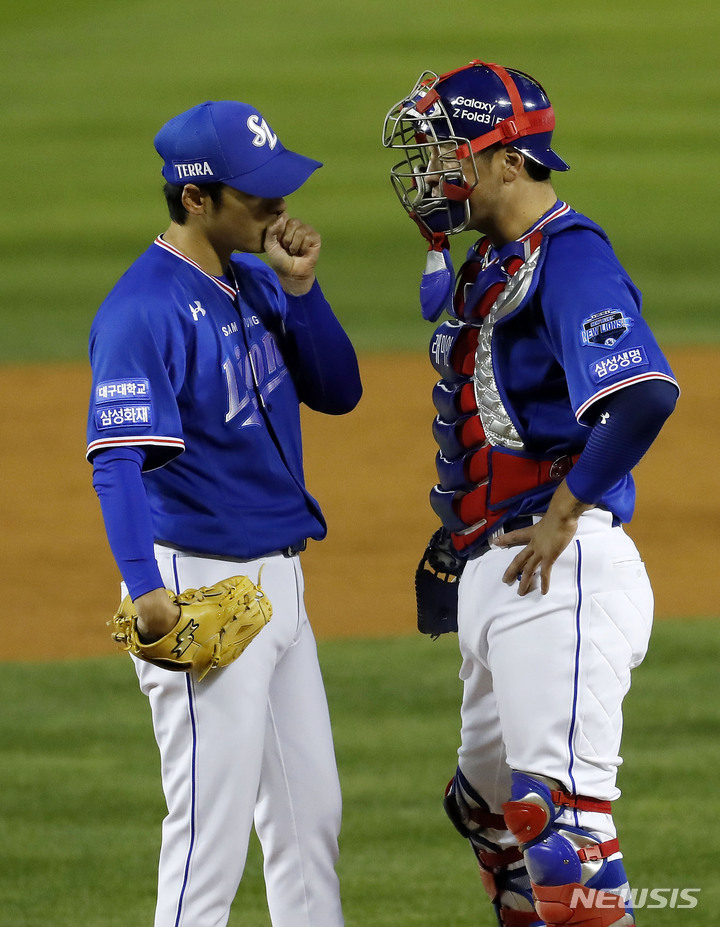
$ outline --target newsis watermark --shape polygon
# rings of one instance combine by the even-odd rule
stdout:
[[[616,893],[611,893],[595,889],[577,888],[573,893],[570,903],[570,907],[575,910],[582,908],[593,908],[598,909],[614,907],[617,903],[618,894],[626,904],[629,901],[634,909],[642,908],[649,909],[671,908],[676,909],[691,909],[697,906],[699,899],[700,888],[634,888]]]

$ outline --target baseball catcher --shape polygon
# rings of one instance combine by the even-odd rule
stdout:
[[[411,91],[387,112],[382,144],[401,153],[390,175],[399,199],[429,245],[419,293],[423,318],[438,324],[430,341],[430,361],[440,377],[433,390],[436,481],[429,500],[442,525],[416,572],[419,628],[457,629],[463,686],[458,764],[444,795],[444,807],[455,828],[470,844],[499,925],[512,927],[631,927],[635,924],[631,891],[612,814],[622,734],[622,706],[632,671],[645,657],[652,623],[653,592],[638,550],[622,526],[631,520],[636,502],[633,471],[674,409],[680,387],[643,315],[641,293],[617,258],[605,230],[558,198],[551,176],[570,167],[551,147],[555,114],[542,85],[520,70],[475,60],[446,74],[424,71]],[[455,276],[450,260],[449,237],[465,230],[479,234]]]
[[[248,577],[237,575],[211,586],[188,590],[176,595],[167,589],[168,596],[180,609],[180,617],[171,631],[157,641],[145,642],[137,629],[137,612],[130,596],[124,598],[118,611],[109,623],[113,627],[112,638],[126,650],[138,658],[169,670],[197,673],[200,680],[213,668],[225,666],[236,660],[270,619],[272,614],[272,606],[259,585],[255,585]]]

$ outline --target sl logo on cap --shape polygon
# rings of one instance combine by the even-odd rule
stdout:
[[[246,124],[254,136],[252,144],[257,147],[262,147],[267,143],[272,151],[278,140],[277,136],[272,131],[265,120],[255,114],[248,117]]]

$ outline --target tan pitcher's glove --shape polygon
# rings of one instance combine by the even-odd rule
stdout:
[[[112,637],[123,648],[140,659],[169,670],[197,673],[200,680],[213,668],[226,666],[240,655],[271,618],[272,606],[259,585],[254,584],[247,576],[233,576],[212,586],[186,590],[177,595],[166,589],[170,599],[181,608],[181,615],[174,628],[159,640],[145,644],[137,633],[137,612],[129,595],[125,597],[118,611],[108,624],[113,628]]]

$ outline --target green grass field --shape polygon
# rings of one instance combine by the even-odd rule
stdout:
[[[435,6],[403,0],[268,0],[257,2],[126,0],[10,0],[0,7],[0,169],[6,195],[0,234],[0,363],[77,361],[85,356],[88,327],[101,299],[130,262],[167,223],[153,135],[168,118],[204,99],[236,98],[256,103],[287,145],[326,163],[289,205],[324,234],[321,281],[360,351],[425,350],[429,331],[416,306],[425,246],[394,197],[387,174],[394,159],[379,143],[384,114],[426,68],[445,71],[477,57],[521,68],[543,80],[557,113],[556,148],[573,166],[557,183],[558,195],[605,225],[621,258],[645,294],[645,313],[664,344],[720,343],[719,272],[713,247],[719,191],[720,14],[716,0],[597,0],[591,3],[531,0],[513,6],[458,0]],[[43,664],[3,663],[0,675],[0,927],[124,927],[150,924],[163,802],[148,710],[128,661],[119,658]],[[433,643],[420,638],[320,642],[346,802],[340,868],[348,927],[453,927],[494,924],[468,850],[443,816],[440,795],[454,768],[460,691],[455,637]],[[617,817],[634,886],[701,888],[698,909],[639,911],[639,923],[656,927],[720,926],[717,771],[720,766],[719,620],[661,622],[627,704],[626,736]],[[230,927],[268,927],[258,847],[254,844]],[[470,242],[461,235],[452,245],[457,260]],[[12,397],[3,396],[2,415],[12,409]]]
[[[429,331],[417,313],[417,279],[424,263],[424,244],[394,198],[388,174],[394,155],[379,144],[383,117],[426,67],[445,71],[478,57],[513,65],[540,77],[557,112],[556,146],[573,168],[556,182],[559,195],[606,226],[621,257],[644,292],[647,314],[663,340],[706,343],[720,340],[718,269],[713,246],[720,175],[717,171],[720,17],[716,0],[690,0],[680,6],[667,0],[597,0],[593,3],[529,1],[512,7],[458,0],[435,8],[406,0],[273,0],[242,2],[178,0],[170,7],[155,0],[67,0],[8,0],[0,13],[2,143],[0,169],[8,194],[0,234],[0,362],[83,358],[89,324],[100,300],[130,262],[166,224],[159,161],[151,145],[155,133],[169,117],[207,98],[239,98],[258,104],[286,144],[325,161],[325,167],[291,201],[291,208],[316,225],[325,236],[320,278],[360,350],[424,349]],[[460,258],[469,242],[457,237],[452,250]]]
[[[0,925],[6,927],[121,927],[151,923],[160,822],[164,809],[148,706],[137,687],[129,659],[118,657],[40,665],[6,664],[0,677],[0,736],[3,758],[0,837]],[[460,690],[456,636],[433,642],[418,635],[389,641],[321,641],[320,651],[333,718],[345,806],[340,871],[347,927],[440,927],[495,924],[479,882],[469,848],[446,820],[440,803],[444,786],[454,771]],[[632,883],[638,888],[701,888],[696,910],[639,911],[638,924],[658,927],[720,926],[719,855],[717,771],[720,766],[720,690],[717,671],[720,621],[659,622],[647,660],[636,672],[626,711],[625,764],[619,773],[623,797],[615,808]],[[230,927],[269,927],[258,846],[254,844]]]

